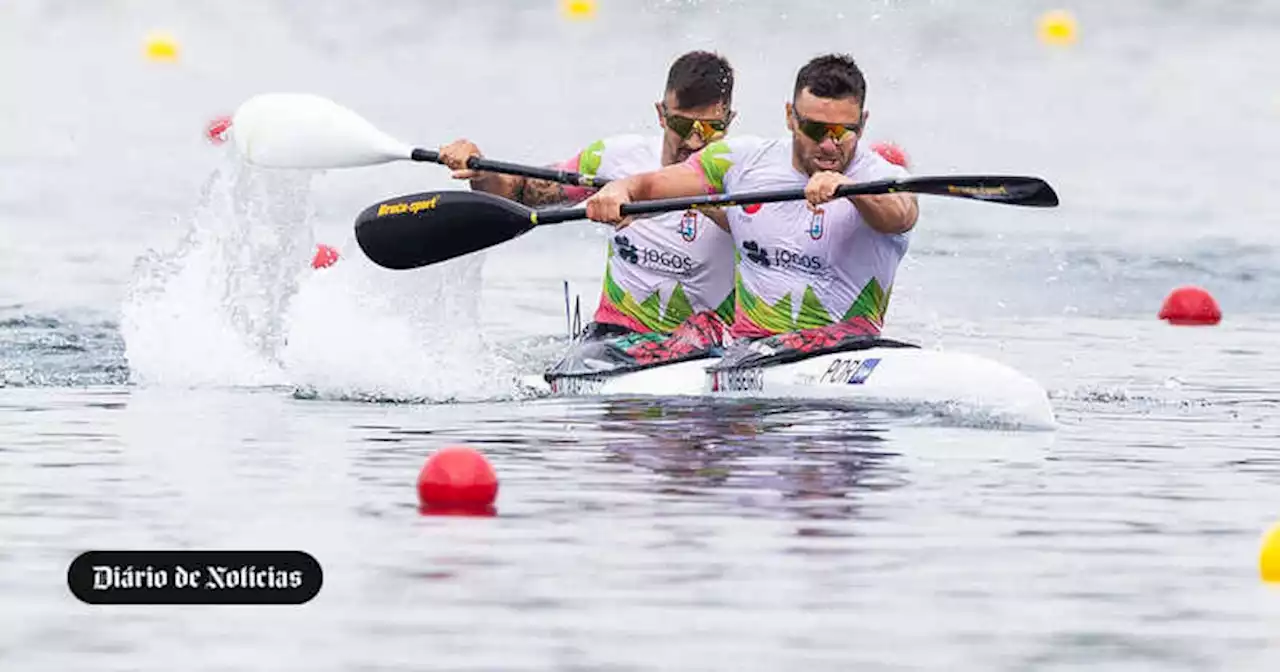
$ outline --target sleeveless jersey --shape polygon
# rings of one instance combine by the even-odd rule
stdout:
[[[878,333],[883,324],[897,268],[908,249],[910,234],[883,234],[867,225],[849,198],[839,198],[823,204],[817,213],[811,212],[804,200],[729,208],[728,214],[737,257],[735,312],[731,335],[752,338],[849,321],[868,333]],[[688,159],[687,163],[702,175],[710,194],[805,187],[809,177],[793,167],[791,138],[772,140],[737,136],[713,143]],[[908,172],[860,143],[845,173],[857,182],[906,177]]]
[[[611,234],[600,303],[593,319],[597,322],[620,325],[639,332],[670,332],[695,313],[711,310],[718,312],[726,323],[732,320],[734,279],[733,241],[730,235],[701,213],[689,211],[662,214],[636,219],[627,227]],[[661,168],[661,139],[624,135],[597,141],[581,152],[576,158],[561,165],[578,172],[612,180]]]

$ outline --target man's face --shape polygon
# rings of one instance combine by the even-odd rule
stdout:
[[[662,165],[669,165],[683,161],[709,143],[719,139],[726,132],[733,115],[722,101],[707,106],[683,108],[678,105],[675,94],[668,92],[665,96],[663,102],[656,105],[660,123],[664,129]]]
[[[797,166],[809,176],[822,171],[843,172],[851,162],[866,119],[860,102],[856,97],[833,98],[816,97],[806,87],[787,108],[788,126],[793,132],[793,152]]]

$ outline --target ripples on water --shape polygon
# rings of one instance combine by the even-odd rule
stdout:
[[[50,396],[39,389],[9,391],[0,429],[8,437],[2,486],[7,566],[0,588],[35,618],[6,609],[5,640],[19,669],[61,669],[86,655],[120,655],[119,660],[161,660],[178,645],[143,646],[138,637],[179,637],[204,670],[252,654],[256,664],[289,668],[361,665],[405,670],[426,656],[437,666],[756,669],[796,663],[1013,669],[1091,665],[1130,667],[1264,669],[1280,610],[1257,588],[1248,560],[1254,550],[1256,488],[1278,486],[1274,426],[1227,425],[1211,406],[1168,407],[1153,415],[1091,409],[1089,425],[1067,425],[1058,433],[963,430],[889,416],[792,405],[538,401],[513,410],[505,404],[387,406],[294,400],[266,391],[169,393],[99,388]],[[306,547],[326,566],[326,587],[310,608],[272,614],[246,609],[232,620],[197,609],[86,610],[63,595],[64,564],[83,547]],[[412,477],[429,451],[461,440],[486,452],[503,478],[497,519],[422,518],[413,504]]]
[[[15,94],[0,113],[0,546],[0,669],[125,669],[957,669],[1274,670],[1280,663],[1280,594],[1256,581],[1257,535],[1280,516],[1280,361],[1274,357],[1279,252],[1272,195],[1279,170],[1275,3],[1077,3],[1083,38],[1076,51],[1052,54],[1033,48],[1033,5],[902,2],[835,8],[823,3],[647,2],[623,16],[602,0],[598,22],[571,28],[531,4],[509,12],[396,4],[371,13],[337,2],[182,5],[185,9],[22,3],[0,6],[0,83]],[[1036,378],[1049,390],[1061,425],[1055,432],[1003,431],[960,416],[865,411],[804,403],[525,399],[513,381],[553,361],[564,343],[563,282],[594,308],[604,233],[588,225],[558,225],[474,258],[402,275],[369,268],[350,240],[350,214],[389,194],[454,185],[429,166],[394,166],[308,177],[252,176],[195,137],[208,116],[255,92],[285,88],[330,94],[409,141],[431,144],[468,133],[502,159],[547,162],[604,133],[647,130],[657,75],[637,63],[704,46],[728,50],[739,70],[742,132],[772,133],[794,66],[815,49],[855,48],[871,71],[875,137],[901,139],[924,172],[1034,172],[1058,186],[1065,205],[1050,213],[931,200],[894,293],[891,336],[998,359]],[[326,571],[321,595],[302,609],[89,608],[70,599],[66,564],[86,548],[300,548],[317,556]],[[484,450],[502,478],[496,518],[421,517],[412,484],[427,454],[457,442]],[[1217,328],[1175,329],[1154,321],[1163,294],[1184,282],[1209,286],[1227,315]],[[182,68],[142,69],[119,46],[163,19],[188,38]],[[340,246],[344,260],[320,273],[306,267],[315,240]],[[567,115],[562,92],[580,84],[595,93]]]
[[[106,320],[86,323],[75,318],[25,314],[20,305],[0,307],[0,386],[47,386],[54,387],[124,383],[129,373],[123,359],[123,343],[116,324]]]

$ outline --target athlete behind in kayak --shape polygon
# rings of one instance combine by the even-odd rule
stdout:
[[[689,353],[720,345],[733,313],[734,260],[732,240],[722,211],[690,211],[651,216],[615,233],[609,243],[600,300],[592,321],[585,327],[577,348],[551,370],[561,374],[643,366],[682,358]],[[662,101],[654,103],[662,134],[656,136],[618,135],[599,140],[555,167],[612,180],[681,163],[725,135],[732,120],[733,68],[723,56],[703,50],[682,54],[670,67]],[[440,148],[441,161],[454,170],[453,177],[470,180],[471,188],[534,206],[569,204],[583,201],[592,191],[537,179],[468,170],[465,164],[470,157],[483,155],[472,141],[460,139]]]
[[[889,194],[832,199],[837,186],[907,176],[907,171],[859,143],[867,122],[865,78],[853,59],[843,54],[816,57],[798,71],[791,102],[784,107],[790,136],[778,139],[739,137],[714,142],[682,163],[608,184],[587,201],[587,216],[594,220],[617,225],[624,232],[634,225],[620,215],[621,204],[642,200],[803,187],[807,200],[738,207],[728,210],[728,220],[738,258],[735,312],[730,334],[736,339],[766,339],[751,349],[756,353],[831,351],[879,337],[895,277],[919,214],[914,194]],[[741,365],[746,359],[745,349],[737,349],[721,365]]]

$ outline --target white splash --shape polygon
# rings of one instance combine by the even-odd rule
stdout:
[[[268,174],[246,166],[216,171],[207,183],[201,200],[175,250],[147,252],[136,264],[132,287],[122,308],[121,326],[132,383],[146,384],[254,386],[286,383],[276,355],[283,342],[282,313],[296,291],[298,271],[304,264],[312,233],[307,225],[307,195],[311,174],[278,172]]]
[[[288,315],[288,341],[282,358],[293,384],[306,393],[335,398],[417,401],[460,401],[508,397],[514,394],[516,374],[512,365],[496,355],[482,336],[479,313],[482,258],[477,255],[413,271],[387,271],[365,260],[353,241],[344,246],[343,258],[331,268],[316,270],[305,279]]]
[[[341,250],[342,258],[331,268],[314,270],[309,265],[314,246],[309,200],[312,172],[264,171],[237,163],[212,175],[186,233],[173,250],[149,252],[137,262],[133,285],[122,309],[122,327],[131,382],[144,385],[209,386],[293,386],[305,395],[347,399],[438,401],[492,399],[517,394],[514,365],[495,354],[481,335],[479,315],[482,257],[477,255],[414,271],[387,271],[367,262],[352,239]]]

